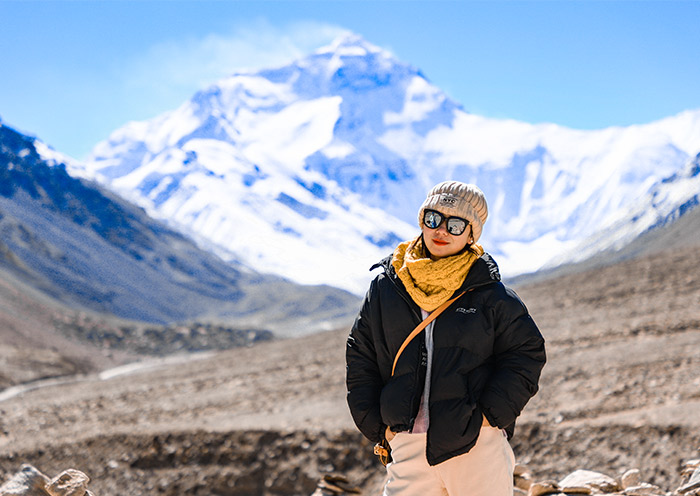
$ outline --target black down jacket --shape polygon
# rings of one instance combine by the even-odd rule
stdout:
[[[431,466],[469,451],[476,443],[484,414],[491,425],[506,429],[512,435],[515,421],[530,398],[537,392],[540,373],[546,361],[543,337],[518,296],[501,282],[497,266],[488,254],[484,254],[471,268],[461,290],[469,290],[442,313],[434,322],[433,335],[434,343],[429,404],[430,423],[427,435],[426,457]],[[346,351],[348,402],[354,421],[362,433],[373,443],[383,439],[386,425],[396,432],[411,430],[418,411],[426,374],[426,352],[424,331],[411,341],[398,360],[394,377],[391,372],[395,355],[406,337],[422,320],[420,308],[411,299],[395,272],[388,257],[372,268],[380,266],[385,270],[372,281],[348,339]]]

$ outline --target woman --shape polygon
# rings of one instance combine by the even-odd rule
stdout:
[[[477,243],[488,213],[484,195],[477,186],[454,181],[440,183],[431,190],[419,211],[420,237],[400,244],[392,255],[373,267],[384,268],[371,284],[348,339],[346,351],[348,402],[354,421],[362,433],[373,442],[389,441],[392,460],[388,465],[384,495],[512,496],[514,456],[506,437],[512,436],[516,418],[537,390],[540,372],[545,362],[544,339],[517,294],[502,284],[496,263]],[[405,344],[406,337],[432,312],[442,312],[413,339]]]

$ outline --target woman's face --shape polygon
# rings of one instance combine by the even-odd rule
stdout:
[[[422,221],[421,226],[424,242],[431,255],[432,260],[436,260],[456,254],[463,250],[469,241],[471,234],[471,226],[468,226],[463,233],[457,236],[450,234],[447,230],[446,223],[444,220],[436,229],[428,228]],[[443,214],[444,218],[449,216]]]

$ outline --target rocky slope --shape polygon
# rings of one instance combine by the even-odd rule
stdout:
[[[71,310],[40,292],[25,284],[8,272],[0,269],[0,390],[19,384],[46,378],[78,374],[97,370],[101,367],[109,367],[129,358],[122,356],[109,356],[96,350],[95,347],[68,339],[55,331],[54,321],[57,316],[72,314]]]
[[[103,374],[76,378],[76,382],[35,389],[0,400],[0,480],[15,472],[26,461],[51,474],[71,466],[92,476],[91,489],[98,495],[178,495],[309,494],[321,474],[340,470],[365,488],[376,488],[384,477],[367,444],[355,430],[344,403],[344,344],[347,329],[180,359],[177,363],[159,362]],[[586,468],[616,476],[628,468],[639,468],[648,482],[667,488],[678,488],[681,461],[696,457],[700,441],[700,294],[700,250],[696,246],[517,288],[547,339],[549,361],[543,372],[541,389],[522,415],[513,443],[519,461],[528,464],[536,479],[559,479],[577,469]]]
[[[39,142],[0,123],[0,275],[6,273],[72,308],[115,315],[121,318],[159,324],[168,324],[198,320],[244,329],[272,330],[287,335],[319,330],[351,319],[359,298],[344,291],[324,286],[302,286],[278,277],[255,272],[235,261],[225,262],[211,253],[201,249],[189,238],[148,217],[143,210],[119,198],[93,183],[69,176],[63,163],[43,160],[38,152]]]

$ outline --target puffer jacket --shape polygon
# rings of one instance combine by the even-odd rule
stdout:
[[[540,373],[546,359],[543,338],[525,306],[515,293],[501,282],[497,265],[487,253],[472,265],[460,291],[468,290],[435,320],[433,329],[434,349],[431,377],[426,455],[429,464],[433,465],[469,451],[475,444],[481,427],[483,414],[492,425],[504,429],[512,437],[515,421],[530,398],[537,392]],[[400,356],[393,377],[391,371],[395,355],[407,336],[422,320],[420,308],[413,302],[391,265],[390,256],[372,268],[381,267],[385,270],[373,280],[348,338],[346,351],[348,403],[354,421],[361,432],[373,443],[382,440],[387,425],[395,432],[410,431],[417,415],[425,381],[427,357],[424,331],[412,340]]]

